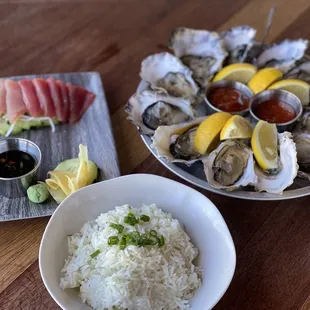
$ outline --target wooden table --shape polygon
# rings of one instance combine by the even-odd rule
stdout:
[[[141,1],[137,0],[91,1],[56,1],[52,2],[19,0],[0,5],[0,72],[2,76],[42,73],[94,70],[102,74],[110,110],[122,174],[135,173],[151,173],[165,176],[183,182],[163,167],[149,152],[140,139],[134,126],[126,120],[124,106],[128,98],[134,92],[139,81],[140,61],[148,55],[163,50],[172,29],[178,26],[219,30],[242,24],[250,24],[258,29],[258,38],[262,38],[267,13],[273,4],[278,4],[269,40],[304,37],[310,40],[310,29],[309,24],[310,0],[237,0],[233,1],[227,0],[171,0]],[[215,203],[227,222],[236,246],[237,254],[237,266],[235,275],[230,287],[215,309],[310,309],[310,239],[309,226],[310,212],[308,198],[279,202],[242,201],[201,191]],[[40,239],[49,218],[0,223],[0,309],[11,310],[59,309],[46,290],[40,278],[37,259]]]

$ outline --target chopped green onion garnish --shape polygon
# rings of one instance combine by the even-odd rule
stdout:
[[[149,222],[150,221],[150,217],[146,215],[142,214],[140,217],[140,220],[145,222]]]
[[[150,236],[147,240],[147,245],[156,245],[157,243],[157,238],[153,236]]]
[[[100,254],[100,250],[99,249],[97,250],[90,255],[92,258],[93,258]]]
[[[117,245],[119,242],[119,238],[116,236],[112,236],[108,238],[108,245],[111,245],[109,246],[113,245]]]
[[[154,230],[152,230],[149,232],[150,236],[155,236],[156,237],[157,236],[157,232]]]
[[[148,238],[146,234],[142,234],[138,242],[138,244],[140,247],[146,245],[147,243]]]
[[[133,237],[137,239],[140,238],[140,233],[138,231],[134,231],[130,233]]]
[[[128,245],[138,245],[139,236],[137,239],[131,232],[130,234],[126,235],[126,241]]]
[[[111,227],[115,229],[120,233],[122,233],[124,229],[124,226],[120,224],[112,223],[111,222],[110,227]]]
[[[121,250],[125,249],[127,242],[126,238],[127,237],[123,236],[120,241],[119,244]]]
[[[138,219],[133,215],[135,214],[129,213],[128,212],[128,216],[125,216],[124,219],[124,223],[128,224],[132,226],[133,226],[138,223],[139,223]]]
[[[165,240],[163,236],[161,234],[158,238],[157,236],[157,242],[159,247],[161,247],[165,245]]]

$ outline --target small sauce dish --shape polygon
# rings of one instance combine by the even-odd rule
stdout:
[[[303,108],[302,104],[298,97],[291,93],[283,90],[273,89],[275,90],[267,90],[262,92],[258,94],[253,97],[250,103],[250,113],[255,122],[262,120],[272,123],[276,124],[279,132],[290,131],[294,127],[295,123],[299,118],[302,114]]]
[[[25,196],[27,189],[35,182],[37,171],[41,163],[41,152],[38,146],[34,143],[28,140],[20,138],[9,138],[0,140],[0,195],[10,198],[17,198]]]
[[[244,116],[249,112],[249,105],[250,101],[253,96],[253,92],[243,83],[225,80],[221,80],[210,84],[206,91],[206,95],[207,111],[210,114],[217,112],[227,112],[232,114],[236,114]]]

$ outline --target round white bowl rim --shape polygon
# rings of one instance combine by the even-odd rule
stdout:
[[[232,251],[233,258],[232,262],[233,268],[229,278],[227,278],[227,282],[225,288],[224,286],[218,298],[213,302],[211,309],[219,302],[227,290],[230,285],[234,275],[236,266],[236,252],[234,243],[228,227],[223,217],[220,212],[211,200],[207,197],[195,189],[176,181],[160,176],[152,174],[142,174],[134,174],[126,175],[115,178],[102,181],[88,186],[80,189],[73,193],[64,200],[59,205],[49,220],[46,226],[40,242],[39,253],[38,257],[40,274],[45,287],[55,302],[63,309],[65,309],[62,304],[58,302],[45,280],[44,273],[41,263],[42,251],[44,240],[48,230],[55,215],[62,207],[66,202],[68,200],[72,199],[74,196],[79,195],[80,192],[86,191],[94,187],[100,187],[104,183],[108,183],[117,182],[121,179],[148,178],[156,178],[160,180],[164,181],[168,183],[175,184],[189,191],[195,192],[196,195],[199,195],[209,202],[209,206],[208,207],[213,209],[212,211],[216,212],[219,217],[222,220],[224,229],[226,230],[226,234],[232,247],[233,253]]]

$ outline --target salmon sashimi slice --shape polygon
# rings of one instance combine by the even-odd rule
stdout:
[[[52,100],[48,82],[42,78],[36,78],[32,80],[36,91],[37,96],[39,100],[40,104],[41,107],[44,112],[44,116],[50,117],[54,117],[56,115],[56,111]]]
[[[64,106],[62,98],[61,89],[60,85],[54,80],[55,79],[51,77],[47,79],[47,82],[49,86],[51,96],[56,113],[56,116],[59,121],[64,122],[66,121],[65,116],[63,110],[64,110]]]
[[[82,112],[82,116],[85,112],[94,101],[96,97],[96,95],[94,93],[87,91],[87,95],[85,96]]]
[[[38,117],[43,116],[44,112],[41,107],[39,100],[37,96],[35,88],[31,80],[25,79],[18,82],[22,91],[23,100],[26,106],[29,115],[34,117]]]
[[[85,89],[78,86],[75,86],[70,83],[67,83],[66,85],[68,89],[70,102],[69,119],[69,123],[74,123],[78,121],[84,113],[88,107],[92,104],[95,98],[95,96],[93,93],[89,92]]]
[[[22,95],[22,91],[20,87],[18,82],[11,80],[7,79],[5,80],[6,98],[6,107],[8,118],[11,124],[15,123],[19,118],[20,116],[24,115],[27,111],[27,109],[24,103]]]
[[[56,83],[60,90],[61,94],[62,102],[61,117],[64,123],[69,121],[69,116],[70,102],[68,90],[64,82],[59,80],[57,80]]]
[[[6,109],[6,96],[5,81],[4,79],[0,79],[0,116],[6,113],[7,112]]]

